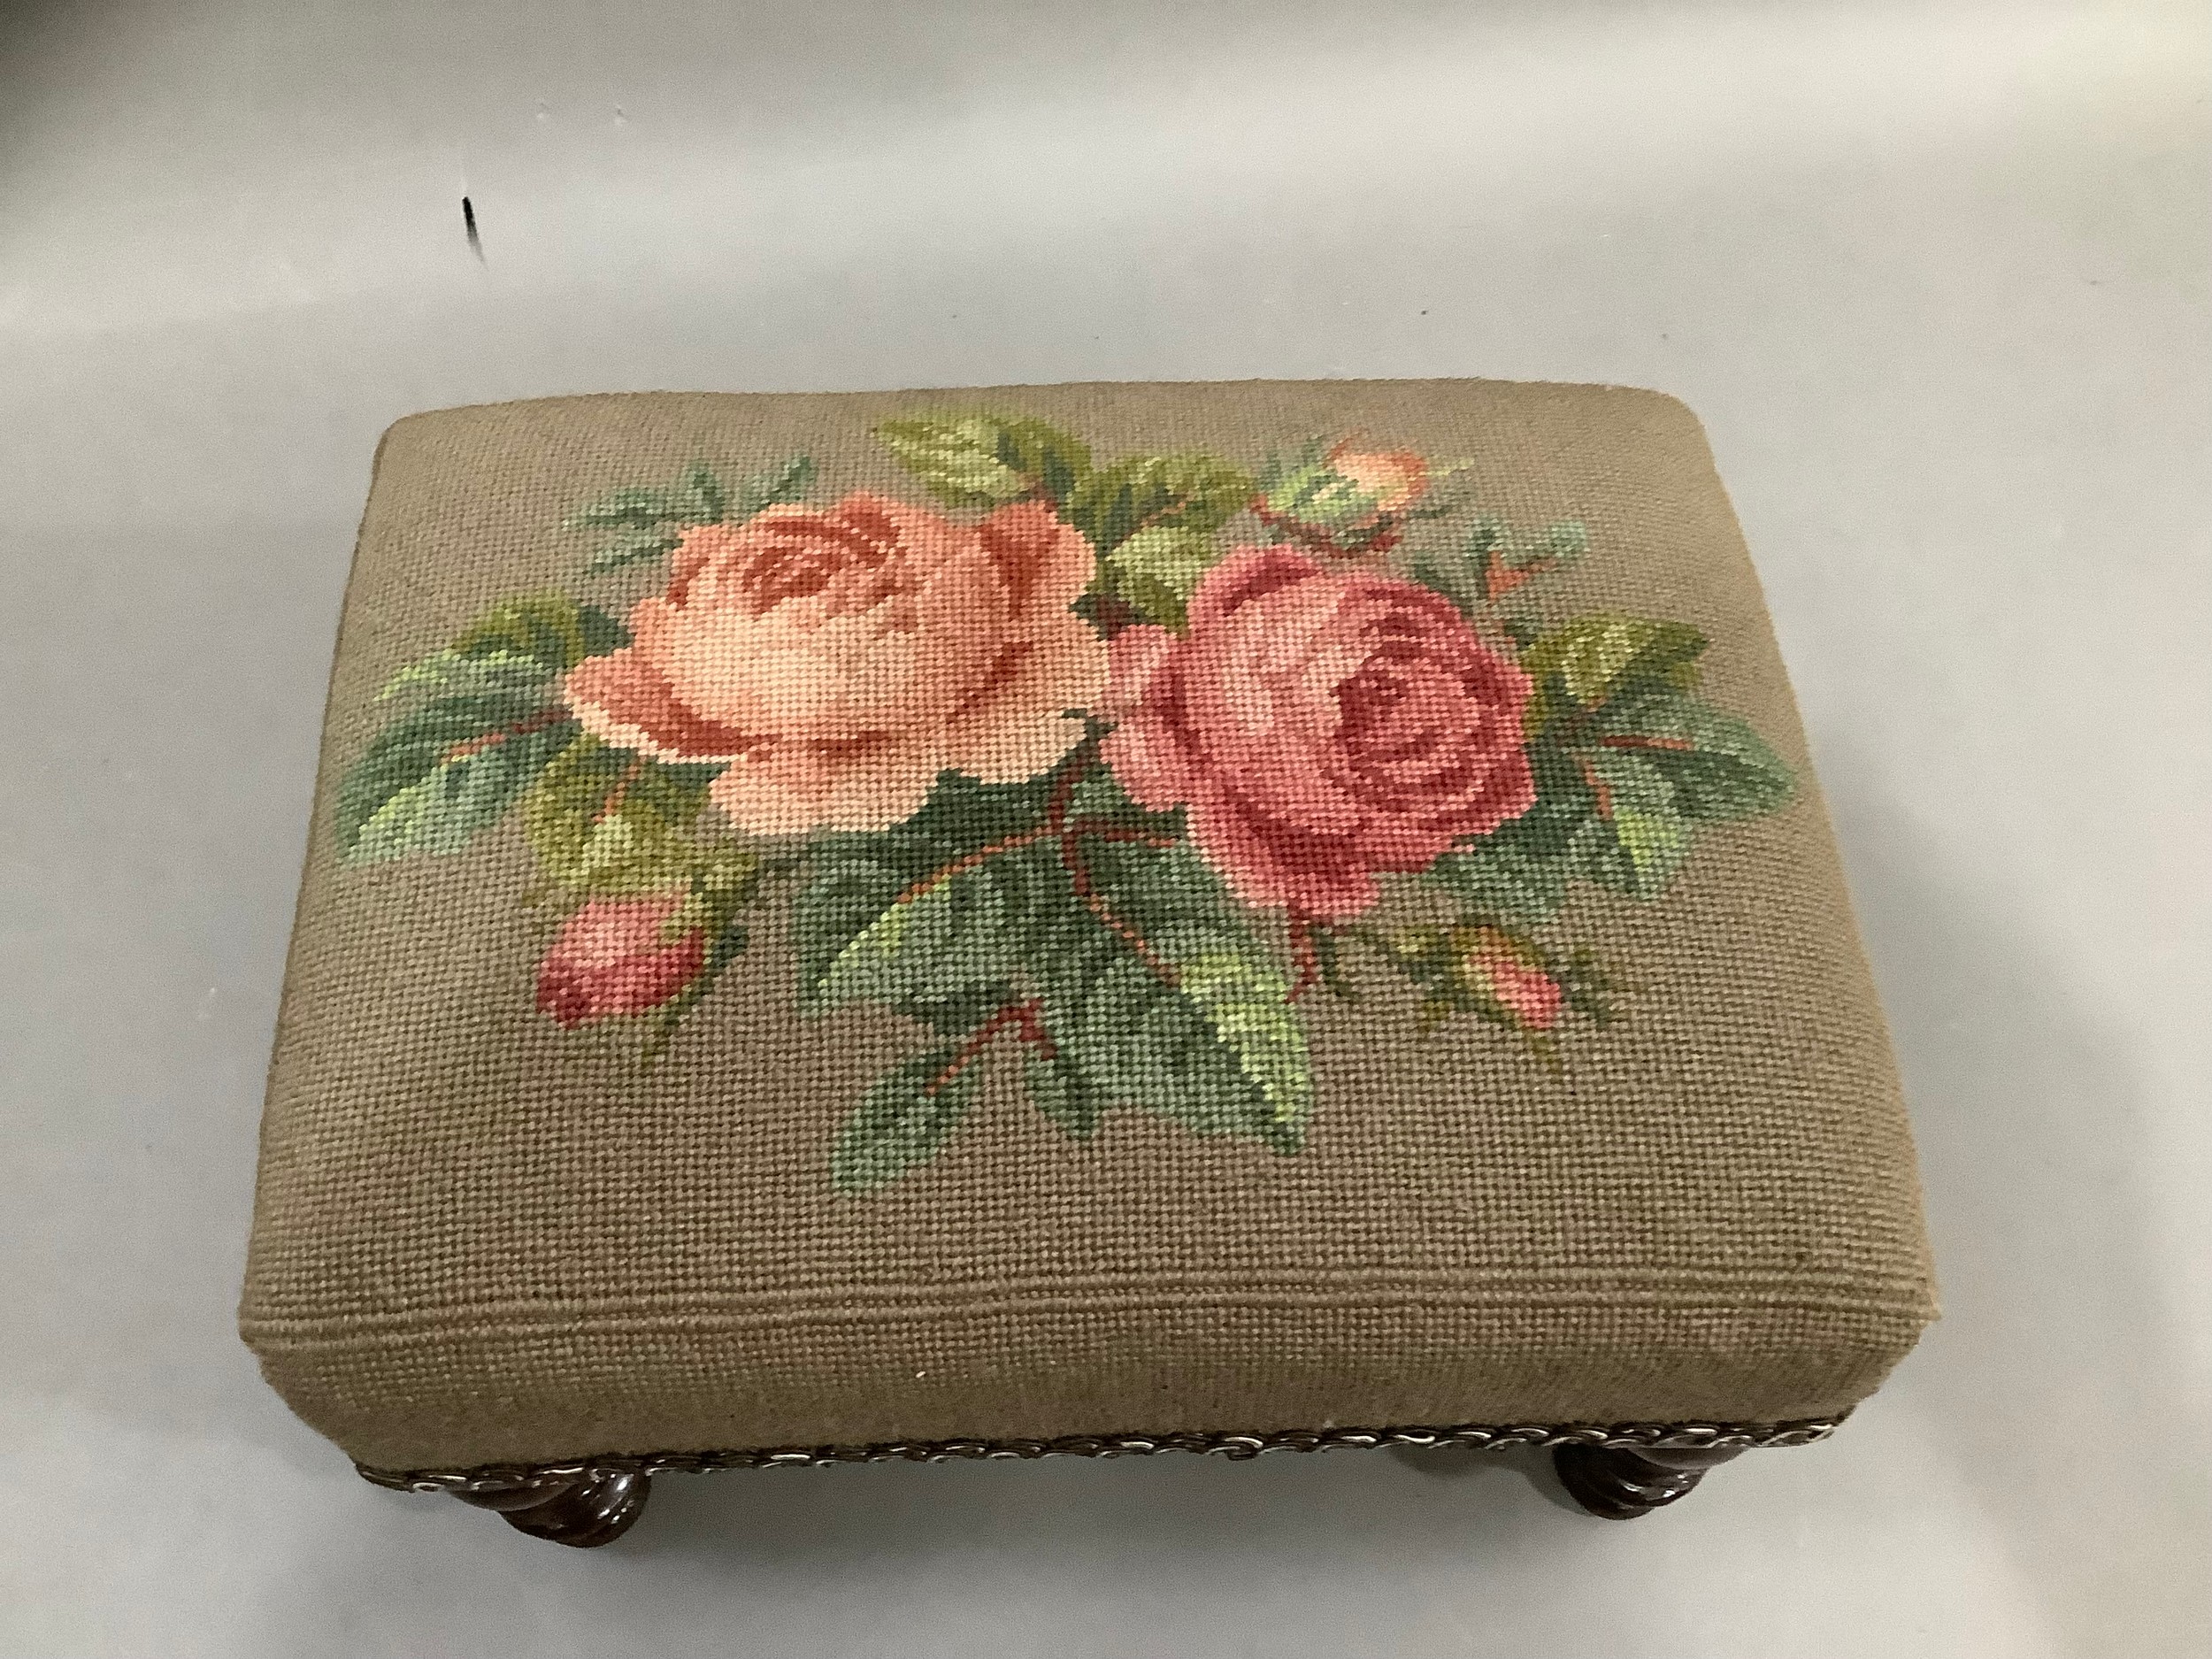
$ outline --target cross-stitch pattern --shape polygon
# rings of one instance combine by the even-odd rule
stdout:
[[[1642,901],[1663,892],[1705,824],[1775,811],[1793,793],[1791,773],[1751,727],[1697,695],[1703,634],[1681,622],[1609,613],[1546,618],[1540,579],[1589,550],[1579,523],[1520,531],[1463,497],[1449,464],[1346,438],[1245,466],[1204,452],[1097,460],[1079,438],[1032,418],[960,412],[883,422],[875,434],[936,504],[858,491],[818,503],[810,460],[796,456],[733,486],[702,464],[670,487],[619,489],[566,521],[593,542],[585,576],[665,560],[666,583],[620,619],[564,591],[511,597],[382,687],[391,718],[342,781],[334,827],[348,863],[457,852],[503,819],[518,823],[543,878],[524,896],[557,914],[538,974],[537,1006],[564,1027],[632,1018],[649,1062],[747,948],[761,901],[787,892],[803,1009],[872,1003],[912,1018],[929,1038],[856,1101],[829,1162],[840,1190],[874,1189],[935,1156],[973,1102],[986,1053],[1016,1056],[1035,1109],[1077,1141],[1123,1108],[1294,1154],[1316,1105],[1302,1000],[1400,986],[1426,1029],[1463,1016],[1491,1023],[1555,1070],[1568,1064],[1562,1033],[1609,1021],[1617,991],[1589,945],[1556,937],[1558,914],[1578,882]]]

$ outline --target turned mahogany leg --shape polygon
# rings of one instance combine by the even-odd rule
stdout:
[[[626,1531],[641,1511],[650,1490],[649,1474],[622,1472],[521,1481],[511,1486],[455,1493],[464,1502],[500,1513],[511,1525],[527,1534],[577,1548],[594,1548],[609,1543]]]
[[[1571,1443],[1554,1448],[1555,1468],[1568,1494],[1587,1512],[1606,1518],[1633,1518],[1679,1500],[1698,1485],[1707,1469],[1739,1455],[1741,1448],[1680,1448],[1655,1447],[1626,1449]]]

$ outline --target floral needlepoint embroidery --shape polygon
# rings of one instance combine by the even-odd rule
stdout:
[[[1302,998],[1361,994],[1348,964],[1404,987],[1424,1030],[1464,1015],[1495,1025],[1556,1071],[1572,1025],[1605,1025],[1621,988],[1586,945],[1555,939],[1558,913],[1578,883],[1644,900],[1663,892],[1705,824],[1779,809],[1793,780],[1755,732],[1696,694],[1704,636],[1682,622],[1601,612],[1548,621],[1527,603],[1540,577],[1589,550],[1579,523],[1525,532],[1445,497],[1448,465],[1360,439],[1322,440],[1253,470],[1202,451],[1096,459],[1082,440],[1040,420],[980,411],[884,422],[876,434],[933,503],[859,491],[818,502],[813,462],[798,456],[735,482],[697,465],[671,486],[621,488],[567,521],[594,539],[587,576],[664,560],[665,579],[621,618],[563,592],[508,599],[384,686],[388,720],[342,780],[334,805],[338,849],[349,864],[458,851],[511,814],[543,878],[526,896],[557,913],[537,973],[536,1006],[562,1029],[631,1018],[658,1054],[748,946],[764,898],[787,894],[799,1008],[814,1016],[858,1002],[901,1012],[927,1036],[854,1102],[828,1163],[841,1191],[869,1191],[935,1157],[972,1102],[987,1054],[1017,1062],[1035,1110],[1078,1142],[1121,1109],[1294,1154],[1316,1105]],[[1393,924],[1392,895],[1425,895],[1449,921]]]

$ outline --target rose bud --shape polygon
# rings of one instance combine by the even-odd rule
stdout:
[[[705,961],[704,930],[695,929],[670,941],[663,933],[683,904],[688,889],[678,888],[666,893],[634,898],[600,898],[588,901],[565,920],[541,962],[537,994],[537,1008],[569,1028],[603,1017],[646,1013],[672,999],[697,976]]]
[[[1341,442],[1320,458],[1293,469],[1269,486],[1256,510],[1262,520],[1302,541],[1320,543],[1342,552],[1356,553],[1386,547],[1395,540],[1395,520],[1426,495],[1430,481],[1427,462],[1415,451],[1360,451]]]
[[[1524,1032],[1547,1032],[1559,1021],[1565,992],[1559,981],[1509,936],[1493,927],[1455,928],[1453,942],[1458,953],[1453,972],[1465,990],[1498,1005]]]

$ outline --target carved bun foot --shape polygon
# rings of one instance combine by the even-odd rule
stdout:
[[[1563,1445],[1554,1448],[1554,1466],[1565,1490],[1584,1509],[1602,1518],[1631,1519],[1678,1501],[1698,1485],[1708,1469],[1739,1455],[1739,1448],[1647,1448],[1634,1451],[1586,1445]]]
[[[650,1491],[650,1475],[627,1472],[526,1481],[511,1486],[455,1493],[465,1502],[500,1513],[511,1526],[532,1536],[577,1548],[594,1548],[607,1544],[629,1529],[641,1511]]]

